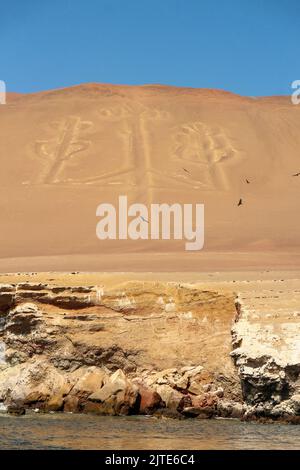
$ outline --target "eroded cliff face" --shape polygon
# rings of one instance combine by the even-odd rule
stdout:
[[[138,413],[185,417],[209,418],[214,416],[237,417],[245,419],[280,418],[297,421],[300,413],[299,317],[286,311],[271,315],[258,308],[251,309],[248,298],[239,298],[233,291],[202,288],[198,285],[171,282],[131,281],[111,286],[66,286],[49,283],[20,282],[15,284],[0,284],[0,402],[13,412],[27,408],[58,411],[91,412],[102,414],[125,414]]]
[[[240,382],[231,358],[231,337],[230,332],[235,314],[234,294],[200,289],[188,284],[144,282],[128,282],[112,288],[101,286],[68,287],[27,282],[0,286],[0,295],[2,324],[1,339],[5,349],[0,380],[0,400],[9,403],[18,401],[34,407],[53,408],[52,397],[59,397],[57,404],[59,409],[68,408],[70,396],[77,398],[75,409],[84,410],[99,410],[102,402],[102,411],[106,413],[119,413],[118,407],[107,408],[107,401],[113,392],[109,389],[107,397],[101,387],[116,380],[124,384],[116,386],[116,390],[127,389],[127,405],[120,409],[132,412],[136,410],[167,407],[177,413],[178,409],[193,408],[197,400],[204,406],[215,406],[219,398],[241,400]],[[90,393],[80,388],[80,383],[87,374],[92,383],[99,374],[103,378],[90,387]]]
[[[62,370],[72,371],[83,365],[105,366],[112,371],[121,368],[127,373],[133,373],[146,368],[160,370],[165,368],[204,364],[212,371],[229,375],[235,372],[229,357],[231,348],[230,327],[235,313],[234,304],[234,294],[222,294],[212,291],[202,291],[191,286],[171,283],[131,282],[106,290],[102,287],[62,287],[38,284],[21,283],[16,286],[2,286],[1,298],[5,299],[2,314],[5,318],[3,337],[6,347],[6,358],[10,365],[26,361],[34,356],[43,355],[56,367]]]
[[[232,329],[233,349],[231,354],[236,364],[241,381],[243,398],[249,406],[246,415],[250,418],[257,417],[286,418],[300,416],[300,312],[282,308],[276,312],[261,306],[254,309],[247,306],[247,298],[244,304],[242,299],[238,302],[239,318]]]

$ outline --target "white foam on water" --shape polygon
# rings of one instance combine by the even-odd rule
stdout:
[[[7,409],[6,405],[2,402],[0,402],[0,412],[6,412],[7,410]]]

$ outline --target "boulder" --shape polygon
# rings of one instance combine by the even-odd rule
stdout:
[[[271,416],[276,419],[282,418],[286,418],[292,416],[300,416],[300,395],[298,394],[294,394],[287,400],[282,401],[281,403],[272,408],[271,412]]]
[[[64,396],[68,394],[72,388],[72,384],[66,374],[62,374],[53,366],[43,359],[33,360],[5,369],[0,376],[0,400],[16,402],[25,404],[30,407],[36,407],[36,405],[47,402],[54,396]]]
[[[180,370],[181,373],[186,377],[190,379],[195,377],[202,373],[203,369],[203,366],[199,366],[190,366],[182,367]]]
[[[83,405],[83,409],[82,407],[84,413],[100,415],[114,415],[113,411],[112,413],[112,408],[108,409],[108,407],[106,408],[100,403],[89,401],[88,401]]]
[[[191,396],[187,394],[188,395],[183,395],[181,399],[177,408],[177,411],[182,412],[183,410],[184,409],[188,407],[192,407],[192,401]]]
[[[138,390],[140,397],[140,402],[139,413],[147,415],[147,414],[151,414],[156,410],[164,407],[164,403],[160,395],[154,390],[141,383],[137,383]]]
[[[68,395],[64,400],[64,406],[63,410],[66,412],[70,412],[75,413],[79,411],[79,401],[78,397],[70,395]]]
[[[49,399],[45,405],[45,411],[61,411],[63,408],[64,402],[63,398],[61,394],[57,394],[59,395],[54,395]]]
[[[123,371],[119,369],[113,374],[109,378],[103,387],[89,396],[89,401],[94,405],[87,404],[84,408],[85,411],[93,411],[99,414],[110,415],[127,415],[137,411],[139,407],[140,397],[137,387],[128,380]]]
[[[246,410],[246,406],[241,403],[236,403],[238,402],[220,400],[217,404],[217,411],[218,415],[224,418],[233,418],[240,419],[243,417]]]
[[[206,393],[202,394],[204,395],[196,396],[192,396],[192,405],[195,407],[201,408],[208,407],[216,406],[218,402],[218,397],[214,394],[210,392]]]
[[[146,378],[146,384],[150,386],[159,385],[168,385],[173,388],[184,391],[187,389],[189,383],[189,379],[188,375],[183,374],[175,368],[169,368],[171,369],[166,369],[158,372]]]
[[[29,406],[38,404],[39,403],[44,403],[50,399],[50,391],[47,387],[43,386],[42,386],[40,390],[35,388],[34,390],[30,391],[27,392],[24,397],[23,402],[25,405],[29,405]]]
[[[200,366],[188,372],[185,372],[189,374],[189,381],[188,392],[194,395],[200,395],[204,392],[206,392],[210,390],[214,381],[212,374],[207,371],[203,369],[204,368]]]
[[[190,402],[186,401],[184,402],[184,406],[181,413],[188,417],[197,417],[203,419],[207,419],[213,417],[216,413],[217,409],[216,406],[217,402],[217,398],[215,395],[207,393],[199,396],[190,396]]]
[[[203,388],[206,386],[204,386],[199,382],[195,380],[192,380],[189,385],[188,389],[189,393],[196,395],[200,395],[201,394],[205,391],[208,390]]]
[[[189,378],[185,375],[175,379],[173,382],[172,386],[176,389],[180,391],[180,390],[184,391],[188,388],[189,382]]]
[[[74,375],[74,380],[77,380],[74,386],[71,391],[71,395],[76,396],[82,400],[86,399],[94,393],[98,392],[107,381],[109,377],[105,371],[95,366],[90,367],[77,369]]]
[[[183,394],[169,386],[170,385],[163,384],[165,385],[158,385],[156,388],[157,393],[160,395],[166,407],[167,408],[171,410],[177,411],[180,406],[181,403],[183,398]]]
[[[162,385],[166,384],[170,385],[174,385],[174,378],[176,375],[179,380],[181,377],[178,373],[178,372],[176,368],[169,368],[171,369],[167,369],[160,371],[159,371],[147,378],[147,384],[150,385],[159,384],[157,385]]]
[[[20,416],[25,415],[26,411],[23,405],[16,402],[13,402],[7,405],[7,413],[16,416]]]
[[[290,399],[292,404],[292,406],[296,415],[300,415],[300,394],[293,394]]]

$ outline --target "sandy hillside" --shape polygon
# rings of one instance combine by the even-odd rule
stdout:
[[[248,98],[220,91],[156,86],[129,87],[98,84],[81,86],[29,95],[8,95],[8,104],[0,107],[0,210],[1,220],[0,243],[0,271],[99,270],[152,270],[177,271],[267,268],[288,269],[299,268],[300,223],[299,218],[300,177],[291,176],[300,171],[299,151],[300,145],[300,106],[293,106],[288,97]],[[129,202],[205,203],[205,249],[201,252],[186,253],[183,242],[155,241],[122,241],[100,242],[96,237],[96,206],[102,202],[115,202],[120,194],[128,195]],[[236,206],[241,197],[244,205]]]

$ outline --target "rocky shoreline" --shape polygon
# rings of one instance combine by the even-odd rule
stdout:
[[[99,415],[126,415],[137,414],[184,419],[236,418],[246,420],[300,422],[300,360],[297,346],[299,338],[298,330],[293,331],[289,345],[282,347],[278,327],[276,336],[273,330],[269,339],[266,326],[258,328],[251,321],[251,316],[243,302],[234,292],[227,293],[201,289],[190,284],[142,282],[130,282],[111,288],[103,286],[63,286],[25,282],[16,284],[0,284],[0,406],[10,414],[21,415],[27,411],[52,412],[92,413]],[[276,341],[278,348],[269,346]]]

